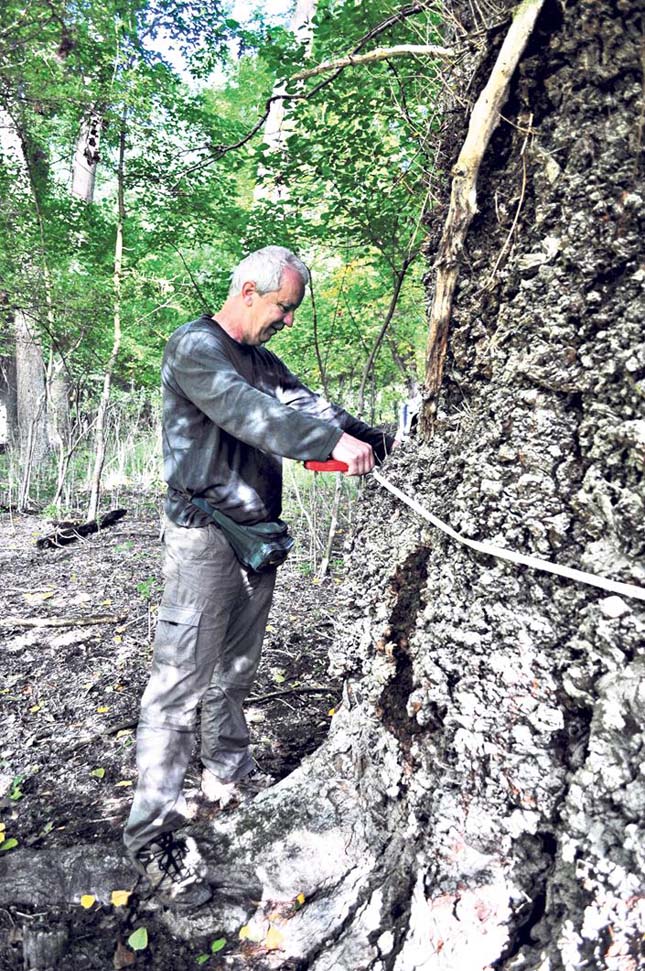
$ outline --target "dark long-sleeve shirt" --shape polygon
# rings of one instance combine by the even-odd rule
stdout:
[[[362,422],[312,392],[266,347],[241,344],[230,337],[211,317],[205,315],[177,329],[169,339],[162,363],[164,476],[169,486],[165,509],[170,519],[179,525],[200,526],[211,520],[190,502],[190,495],[200,496],[240,524],[276,520],[281,514],[282,458],[327,460],[344,431],[372,445],[378,459],[382,459],[392,447],[392,438]]]

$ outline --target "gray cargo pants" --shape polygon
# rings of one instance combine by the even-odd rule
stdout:
[[[184,778],[192,752],[197,705],[202,701],[201,730],[201,763],[224,781],[238,781],[254,768],[249,749],[249,735],[242,706],[254,680],[260,659],[263,636],[272,599],[276,570],[261,574],[246,570],[239,562],[218,526],[190,528],[178,527],[166,518],[164,534],[165,549],[164,572],[166,581],[158,618],[150,680],[143,694],[137,736],[138,784],[124,834],[125,845],[132,854],[164,831],[175,829],[185,822]]]

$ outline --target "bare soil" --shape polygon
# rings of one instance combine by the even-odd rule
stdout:
[[[6,844],[17,839],[17,845],[9,849],[19,867],[22,848],[51,849],[90,844],[118,845],[136,782],[135,735],[139,701],[147,679],[157,604],[162,590],[158,500],[143,503],[137,496],[133,511],[112,528],[63,548],[38,550],[35,541],[51,531],[51,522],[41,516],[0,516],[0,557],[2,584],[0,697],[2,716],[0,751],[0,832]],[[264,659],[246,711],[254,737],[253,751],[260,768],[278,781],[289,773],[326,737],[332,708],[340,701],[340,684],[327,675],[327,652],[333,629],[338,577],[319,583],[292,562],[281,568],[265,642]],[[193,949],[172,939],[166,927],[146,921],[156,945],[136,954],[122,945],[132,917],[125,908],[76,908],[73,914],[54,900],[50,909],[24,907],[0,909],[0,970],[23,968],[23,929],[33,922],[48,930],[64,921],[70,935],[70,944],[58,968],[106,969],[130,965],[176,969],[197,967],[196,957],[210,950],[210,942],[196,940]],[[197,796],[201,768],[195,753],[185,783],[199,814],[209,812]],[[62,619],[64,626],[27,626],[26,621]],[[212,954],[205,966],[214,967],[221,959]]]

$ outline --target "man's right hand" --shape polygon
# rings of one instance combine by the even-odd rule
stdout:
[[[353,437],[347,433],[343,433],[331,454],[332,458],[347,464],[348,468],[346,475],[364,475],[371,471],[375,465],[374,454],[371,445]]]

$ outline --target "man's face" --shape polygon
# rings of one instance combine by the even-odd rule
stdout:
[[[272,336],[284,327],[293,325],[296,310],[304,298],[304,285],[299,274],[287,265],[283,271],[279,289],[262,295],[257,292],[254,283],[246,283],[242,290],[242,296],[248,310],[244,330],[243,343],[254,345],[264,344],[270,340]]]

